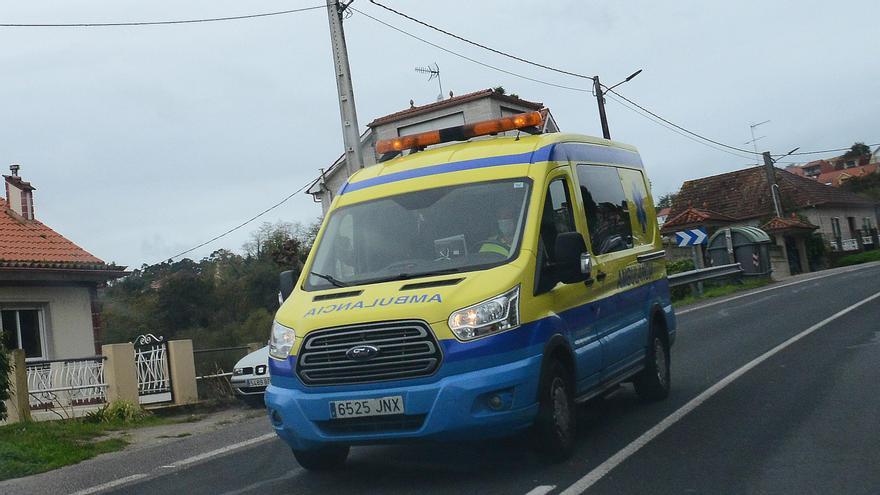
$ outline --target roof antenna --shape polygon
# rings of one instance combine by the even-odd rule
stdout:
[[[439,93],[437,97],[437,101],[443,100],[443,94],[442,83],[440,77],[440,72],[439,65],[435,62],[432,67],[430,64],[425,67],[416,67],[414,70],[419,73],[429,75],[428,82],[436,78],[438,81],[439,89]]]

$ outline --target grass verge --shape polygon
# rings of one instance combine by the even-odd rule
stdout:
[[[771,282],[768,278],[748,278],[740,282],[717,286],[705,287],[702,296],[689,295],[677,300],[673,300],[673,307],[678,308],[688,305],[707,299],[725,296],[731,294],[742,291],[758,288],[767,285]]]
[[[98,455],[123,449],[129,443],[120,437],[105,438],[107,434],[116,431],[138,427],[151,426],[168,423],[167,419],[148,416],[136,421],[114,421],[102,423],[89,422],[78,419],[38,422],[26,422],[0,426],[0,480],[21,477],[39,473],[80,462]]]
[[[835,266],[840,267],[847,266],[876,261],[880,261],[880,249],[874,249],[876,250],[866,251],[860,253],[844,256],[840,258],[835,262]]]

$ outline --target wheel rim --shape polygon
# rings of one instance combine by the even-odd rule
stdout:
[[[571,423],[569,404],[569,400],[563,379],[559,377],[555,377],[551,387],[551,397],[553,405],[553,419],[557,434],[559,438],[567,441],[569,435]]]
[[[654,356],[656,373],[659,384],[665,387],[668,381],[668,371],[665,347],[659,338],[654,338]]]

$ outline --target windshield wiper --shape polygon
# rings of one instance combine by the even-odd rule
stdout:
[[[345,283],[336,279],[330,275],[318,273],[311,270],[310,274],[325,280],[331,284],[337,287],[348,287],[348,284]]]

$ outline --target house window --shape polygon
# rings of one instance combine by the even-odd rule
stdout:
[[[841,233],[840,220],[838,217],[834,217],[831,219],[832,227],[832,234],[834,238],[842,238]]]
[[[853,160],[849,160],[851,161],[846,161],[845,166],[845,168],[852,168],[856,166],[856,162]]]
[[[2,332],[4,346],[8,349],[23,349],[27,359],[41,359],[46,357],[43,318],[42,310],[36,308],[23,308],[19,309],[5,309],[0,312],[0,328]]]
[[[863,230],[865,234],[869,233],[871,229],[873,229],[872,219],[869,217],[863,217]]]

